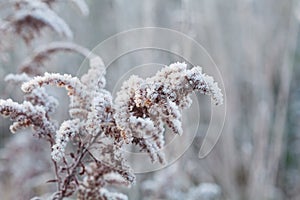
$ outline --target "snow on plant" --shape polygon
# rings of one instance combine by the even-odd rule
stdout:
[[[7,7],[12,8],[10,14],[1,22],[0,30],[7,34],[10,33],[15,33],[23,38],[26,43],[28,43],[32,40],[40,35],[42,28],[43,30],[46,26],[60,35],[65,37],[72,38],[73,34],[68,25],[62,18],[58,16],[52,8],[52,4],[60,1],[56,0],[10,0],[2,3],[2,7]],[[80,10],[82,14],[87,15],[89,11],[87,6],[84,0],[71,0]],[[13,5],[11,6],[3,6],[5,5]]]
[[[9,99],[0,101],[0,114],[11,119],[13,123],[10,127],[12,134],[26,128],[31,128],[34,136],[48,142],[51,149],[51,160],[56,177],[48,182],[57,184],[57,190],[51,195],[50,199],[60,199],[77,196],[78,200],[93,199],[105,199],[120,200],[127,199],[126,195],[109,191],[106,186],[117,185],[130,186],[135,182],[135,177],[123,154],[122,148],[127,144],[139,145],[141,151],[147,152],[153,162],[164,163],[165,159],[161,150],[164,145],[164,137],[165,127],[170,128],[175,134],[183,135],[181,110],[188,108],[191,104],[190,94],[195,91],[211,96],[216,105],[222,104],[223,100],[221,91],[212,77],[203,73],[201,67],[196,66],[189,69],[185,63],[175,63],[165,67],[153,76],[145,79],[135,76],[131,76],[128,81],[124,82],[114,101],[111,93],[105,89],[106,81],[105,77],[106,71],[102,59],[85,48],[70,42],[53,42],[45,46],[39,48],[19,66],[19,74],[10,74],[6,76],[5,81],[20,85],[24,95],[24,101],[20,103]],[[67,25],[52,9],[52,5],[56,0],[18,0],[7,2],[13,4],[16,11],[6,18],[0,28],[0,34],[6,34],[12,32],[23,38],[26,43],[36,38],[43,27],[49,27],[60,35],[71,36],[72,34]],[[60,52],[76,52],[88,58],[90,62],[90,68],[82,77],[76,77],[65,74],[43,72],[43,67],[53,54]],[[47,93],[45,86],[52,86],[66,88],[70,101],[68,110],[70,118],[58,124],[53,116],[59,104],[56,98]],[[85,15],[89,12],[82,0],[73,0]],[[97,156],[93,153],[96,148],[101,157]]]
[[[24,75],[8,75],[7,80],[26,80],[22,85],[22,89],[26,94],[24,103],[17,103],[9,99],[0,101],[0,112],[3,116],[11,118],[15,123],[11,126],[11,131],[15,132],[21,128],[32,127],[36,136],[48,140],[52,148],[52,160],[55,167],[56,179],[53,181],[58,183],[58,190],[53,197],[59,199],[72,195],[78,191],[78,198],[87,199],[86,194],[92,194],[96,197],[103,198],[110,194],[118,199],[124,199],[122,195],[111,194],[103,188],[106,184],[115,183],[130,185],[134,180],[132,172],[123,160],[116,166],[110,164],[122,159],[122,146],[127,143],[131,143],[140,146],[142,151],[148,152],[153,162],[155,161],[164,162],[164,156],[161,150],[164,144],[164,124],[177,134],[182,135],[181,110],[188,107],[191,103],[190,94],[194,91],[199,91],[204,94],[210,95],[217,105],[222,103],[222,95],[217,85],[209,75],[203,74],[200,67],[187,68],[185,63],[177,63],[167,66],[152,77],[145,79],[134,76],[124,83],[113,104],[111,93],[104,89],[105,83],[105,68],[102,61],[93,65],[88,72],[79,79],[66,74],[46,73],[42,76],[37,76],[30,79]],[[70,119],[63,122],[60,127],[56,127],[50,112],[54,110],[53,103],[46,103],[50,98],[42,88],[47,85],[51,85],[65,88],[70,98]],[[111,156],[114,160],[109,160],[107,164],[94,157],[90,150],[91,146],[98,143],[103,143],[100,149],[103,153],[120,154]],[[113,144],[106,144],[113,146],[114,151],[105,151],[103,144],[106,138],[113,140]],[[69,142],[72,146],[72,150],[66,154],[66,147]],[[97,70],[99,76],[92,76]],[[97,56],[98,61],[102,60]]]
[[[204,94],[211,95],[214,100],[216,105],[221,104],[223,100],[221,92],[217,85],[210,76],[202,73],[201,67],[195,67],[189,70],[185,63],[175,63],[164,68],[154,76],[144,80],[136,76],[131,76],[123,85],[120,92],[117,95],[115,103],[115,117],[116,123],[125,133],[127,137],[131,138],[132,142],[140,146],[145,151],[149,153],[153,161],[157,160],[164,162],[163,156],[159,150],[164,144],[164,124],[170,128],[175,133],[180,135],[183,133],[181,119],[181,110],[190,106],[191,102],[190,95],[193,91],[199,91]]]

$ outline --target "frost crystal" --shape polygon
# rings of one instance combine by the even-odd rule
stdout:
[[[71,99],[70,112],[71,116],[73,112],[72,108],[76,109],[77,110],[73,113],[78,113],[78,110],[81,110],[83,106],[86,106],[85,101],[88,97],[87,91],[86,90],[86,86],[82,84],[78,78],[66,74],[62,75],[54,73],[45,73],[44,76],[37,76],[31,80],[22,84],[22,89],[25,93],[29,94],[33,92],[34,92],[34,90],[39,88],[45,85],[53,85],[66,88]],[[82,112],[79,113],[82,114]]]
[[[47,114],[48,113],[53,113],[58,105],[58,103],[57,99],[47,93],[44,88],[36,88],[30,93],[26,95],[25,96],[25,100],[32,103],[32,105],[38,105],[43,106]],[[24,73],[21,74],[9,74],[5,77],[5,81],[10,82],[12,82],[16,84],[21,84],[30,80],[32,79],[26,74]]]
[[[69,140],[73,138],[76,134],[79,134],[80,130],[80,123],[79,119],[75,119],[73,120],[69,120],[62,123],[59,130],[56,133],[56,143],[52,148],[52,152],[51,154],[53,159],[57,161],[60,161],[63,156],[64,158],[64,155],[65,149]]]
[[[80,82],[78,78],[72,76],[67,74],[62,75],[55,73],[45,73],[44,76],[38,76],[22,85],[22,89],[25,93],[29,93],[33,91],[36,88],[38,88],[45,85],[54,85],[60,87],[64,87],[69,91],[68,95],[74,95],[83,93],[84,89]]]
[[[136,76],[131,76],[123,85],[121,89],[117,94],[114,107],[116,111],[114,116],[117,126],[121,128],[131,139],[133,143],[139,145],[145,151],[149,153],[153,161],[158,160],[163,163],[163,156],[159,151],[162,147],[164,143],[164,129],[163,124],[167,125],[173,132],[180,135],[183,134],[181,116],[181,109],[188,108],[191,103],[190,94],[194,91],[198,91],[206,95],[210,95],[217,105],[223,103],[223,99],[221,91],[218,86],[211,77],[203,73],[201,67],[195,67],[188,70],[185,63],[175,63],[164,68],[154,76],[144,80]]]
[[[55,131],[55,127],[47,118],[45,110],[40,106],[33,106],[30,102],[26,101],[25,101],[21,104],[12,101],[11,99],[5,100],[0,99],[0,114],[4,116],[5,117],[9,117],[14,121],[15,121],[13,125],[11,125],[10,130],[14,133],[18,130],[22,128],[30,127],[31,126],[35,130],[37,135],[41,137],[45,136],[45,135],[53,133]]]

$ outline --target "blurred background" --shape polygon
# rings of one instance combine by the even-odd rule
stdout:
[[[300,105],[300,47],[299,38],[300,2],[291,0],[165,0],[130,0],[86,0],[89,7],[89,15],[83,17],[77,8],[65,2],[56,3],[53,8],[69,25],[74,34],[73,41],[91,50],[98,44],[113,35],[133,28],[150,27],[160,27],[172,29],[184,33],[198,42],[207,50],[220,70],[225,85],[227,110],[226,121],[219,142],[206,159],[197,159],[203,135],[209,123],[209,111],[204,111],[198,132],[190,148],[174,164],[159,171],[143,174],[137,174],[137,183],[130,189],[121,189],[132,199],[177,200],[181,199],[200,200],[214,199],[223,200],[279,200],[286,199],[295,200],[300,199]],[[6,199],[26,199],[50,190],[44,180],[51,179],[50,154],[43,146],[43,142],[30,137],[25,133],[13,135],[9,132],[9,120],[0,118],[0,143],[2,158],[0,169],[0,193]],[[0,69],[0,93],[2,98],[21,99],[21,92],[17,86],[9,86],[3,81],[6,74],[16,72],[18,67],[36,46],[63,39],[46,30],[39,39],[34,41],[28,46],[19,38],[12,38],[10,48],[3,53]],[[65,73],[76,75],[83,60],[81,56],[59,54],[46,65],[47,71]],[[127,58],[126,62],[118,61],[108,74],[108,89],[112,91],[116,82],[123,74],[119,67],[126,65],[128,69],[135,66],[136,60]],[[67,97],[62,90],[54,91],[63,105],[67,105]],[[67,117],[67,110],[56,114],[58,122]],[[100,56],[104,57],[112,53],[116,49],[109,49]],[[199,104],[200,108],[209,105],[208,99]],[[127,43],[120,43],[114,48],[119,48]],[[150,63],[152,59],[140,57]],[[19,189],[10,193],[11,187]],[[164,65],[176,61],[172,59]],[[33,166],[32,161],[40,161]],[[150,41],[157,38],[145,38]],[[182,48],[188,51],[188,45]],[[195,123],[191,117],[189,123]],[[0,44],[5,40],[2,36]],[[44,156],[45,160],[39,159]]]

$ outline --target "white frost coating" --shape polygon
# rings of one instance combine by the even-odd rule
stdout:
[[[181,135],[183,131],[182,127],[181,110],[190,106],[191,102],[190,94],[194,91],[198,91],[203,94],[211,96],[216,105],[223,104],[223,97],[221,91],[218,86],[211,77],[203,73],[201,67],[194,67],[188,70],[186,64],[177,62],[163,68],[152,77],[146,79],[142,79],[136,76],[131,76],[128,81],[124,82],[120,90],[117,94],[114,107],[116,111],[114,115],[116,123],[121,129],[125,131],[126,135],[130,136],[133,142],[139,145],[143,150],[147,151],[154,160],[159,157],[159,150],[164,142],[164,129],[162,124],[166,125],[175,133]]]
[[[156,128],[155,128],[154,124],[151,120],[150,118],[143,118],[134,116],[130,116],[129,121],[129,122],[131,126],[130,128],[133,129],[137,129],[134,132],[134,136],[139,138],[146,137],[148,135],[152,135]]]
[[[104,173],[103,178],[107,183],[112,184],[128,185],[128,183],[125,178],[118,173],[112,172],[110,173],[105,174]]]
[[[92,56],[89,61],[90,67],[90,68],[86,74],[84,74],[81,78],[81,82],[86,85],[88,89],[95,91],[98,91],[104,88],[106,83],[105,77],[106,71],[105,66],[101,58],[97,56]]]
[[[153,162],[157,161],[161,163],[165,161],[163,151],[165,126],[171,129],[176,134],[182,135],[182,115],[181,110],[188,107],[191,103],[190,94],[195,90],[212,97],[218,104],[222,103],[222,94],[214,80],[202,72],[200,67],[188,69],[185,63],[176,63],[165,67],[154,76],[146,79],[142,79],[134,75],[124,83],[113,105],[111,93],[103,88],[105,84],[105,68],[101,59],[94,59],[90,58],[90,70],[80,79],[64,74],[47,73],[29,80],[24,75],[10,76],[6,79],[17,82],[28,81],[22,84],[22,89],[26,94],[26,101],[21,104],[8,100],[0,100],[0,113],[4,116],[10,116],[14,123],[11,127],[12,132],[24,127],[32,126],[40,136],[48,136],[56,133],[51,155],[53,160],[58,162],[65,158],[66,147],[70,141],[76,143],[80,137],[73,137],[80,134],[86,136],[86,140],[82,140],[84,145],[94,143],[91,136],[97,136],[97,142],[102,158],[109,158],[109,167],[100,159],[96,162],[92,162],[90,168],[84,167],[85,177],[80,181],[78,191],[79,199],[84,199],[93,195],[91,199],[108,199],[117,200],[128,199],[122,194],[110,192],[103,187],[113,184],[128,185],[134,181],[131,171],[125,162],[119,148],[126,142],[138,145],[141,149],[149,154]],[[42,87],[47,85],[53,85],[66,88],[70,97],[70,113],[71,119],[62,123],[59,129],[53,124],[49,115],[49,107],[55,107],[47,104],[48,100],[53,102]],[[102,139],[113,139],[110,144],[102,143]]]
[[[5,117],[9,117],[15,122],[10,128],[13,133],[20,129],[21,128],[25,128],[31,126],[36,132],[40,137],[43,137],[44,135],[53,133],[55,131],[55,127],[53,125],[47,118],[45,109],[41,106],[33,106],[30,102],[26,101],[25,101],[21,104],[14,102],[10,99],[4,100],[0,99],[0,114]]]
[[[71,30],[64,20],[58,16],[55,12],[51,10],[47,4],[40,1],[36,1],[28,0],[22,2],[27,5],[20,10],[16,12],[15,13],[12,17],[12,21],[4,25],[5,27],[3,28],[7,28],[16,23],[20,21],[24,21],[27,17],[29,17],[40,22],[49,27],[59,34],[65,36],[69,38],[73,38],[73,34]]]
[[[44,76],[37,76],[35,77],[31,80],[22,84],[21,89],[26,93],[31,93],[33,89],[38,88],[44,85],[55,85],[59,87],[65,87],[69,92],[74,91],[72,92],[80,93],[84,91],[83,89],[84,89],[82,85],[77,77],[73,77],[70,75],[66,74],[62,75],[57,73],[49,73],[45,72]]]
[[[48,9],[35,9],[30,11],[30,13],[22,13],[17,17],[23,18],[27,16],[30,16],[41,21],[46,24],[50,27],[56,32],[61,35],[63,35],[69,38],[73,38],[73,34],[70,28],[69,27],[62,18],[59,17],[56,13],[51,10],[47,8]]]
[[[221,92],[221,90],[218,86],[218,83],[214,81],[213,77],[209,76],[204,73],[202,73],[202,68],[198,66],[191,69],[191,70],[187,72],[187,75],[186,75],[189,80],[189,83],[197,90],[206,95],[207,95],[211,96],[213,100],[214,100],[216,105],[220,105],[223,104],[223,96]]]
[[[91,106],[91,110],[88,114],[88,116],[86,122],[86,128],[89,134],[94,135],[94,136],[102,132],[103,131],[101,125],[103,123],[108,123],[112,121],[112,114],[107,111],[110,110],[112,103],[112,98],[111,94],[107,91],[103,90],[100,94],[100,92],[95,92],[92,96]]]
[[[25,100],[32,103],[34,105],[36,105],[43,106],[46,112],[50,113],[54,112],[54,111],[58,105],[58,103],[57,99],[52,96],[48,95],[45,89],[43,88],[37,88],[33,90],[32,91],[32,92],[26,95],[25,96]],[[32,78],[27,75],[28,74],[23,73],[21,74],[9,74],[5,77],[5,81],[10,82],[12,82],[16,84],[21,84],[25,82],[27,82]]]
[[[45,73],[44,76],[37,76],[35,77],[31,80],[22,84],[21,89],[26,93],[31,93],[36,89],[46,85],[54,85],[58,87],[64,87],[68,92],[69,97],[70,95],[70,115],[75,118],[75,114],[79,115],[84,116],[85,111],[86,101],[89,97],[88,92],[90,92],[86,90],[86,86],[80,82],[80,81],[77,77],[73,77],[70,75],[66,74],[62,75],[57,73]],[[82,108],[82,112],[78,113]],[[73,112],[74,110],[75,108],[75,112]]]
[[[73,138],[76,134],[79,134],[80,128],[80,121],[79,119],[76,119],[72,120],[65,121],[61,124],[60,128],[56,133],[56,144],[52,146],[52,151],[51,155],[54,160],[56,161],[60,161],[64,156],[65,149],[69,140]]]
[[[7,82],[22,83],[30,80],[31,78],[25,73],[21,73],[23,74],[10,74],[6,75],[5,79],[3,79]]]

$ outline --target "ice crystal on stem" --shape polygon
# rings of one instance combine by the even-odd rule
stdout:
[[[57,99],[52,96],[51,96],[46,92],[45,88],[38,88],[34,90],[31,93],[25,94],[24,99],[29,102],[30,102],[34,105],[38,105],[42,106],[45,110],[46,113],[50,114],[54,112],[57,107],[59,103],[58,103]],[[23,83],[31,80],[31,77],[24,73],[20,74],[9,74],[5,77],[5,81],[14,83],[15,84],[21,84]]]
[[[31,126],[35,130],[37,135],[41,137],[43,137],[46,135],[51,134],[55,131],[55,127],[54,124],[49,121],[46,115],[46,113],[42,106],[33,106],[30,102],[26,101],[25,101],[21,104],[12,101],[11,99],[5,100],[0,99],[0,114],[5,117],[9,117],[14,121],[15,121],[13,125],[11,125],[10,130],[14,133],[18,130],[22,128],[30,127]]]
[[[22,84],[22,89],[25,93],[29,94],[35,91],[35,89],[39,89],[41,87],[45,85],[53,85],[58,87],[62,87],[66,88],[71,99],[72,107],[78,111],[73,113],[76,113],[83,108],[81,107],[85,104],[85,100],[83,100],[88,98],[88,94],[86,92],[86,86],[82,84],[78,78],[77,77],[73,77],[70,75],[64,74],[64,75],[53,73],[45,73],[44,76],[38,76],[29,81]],[[71,107],[70,110],[71,116],[73,111]],[[75,107],[75,105],[72,104],[76,104],[73,102],[77,102]]]
[[[60,161],[64,156],[65,147],[67,146],[67,142],[71,139],[77,134],[79,134],[80,130],[80,122],[77,118],[73,120],[64,121],[61,125],[60,128],[56,133],[56,143],[52,148],[52,158],[57,161]]]
[[[68,95],[70,96],[83,93],[84,89],[78,78],[72,76],[67,74],[62,75],[55,73],[45,73],[44,76],[38,76],[22,85],[22,89],[25,93],[29,93],[33,91],[36,88],[43,87],[41,86],[48,85],[52,85],[60,87],[65,87],[68,91]]]

